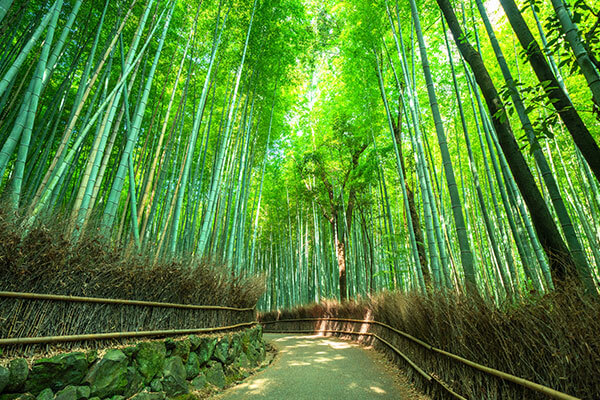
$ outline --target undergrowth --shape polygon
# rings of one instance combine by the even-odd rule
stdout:
[[[68,220],[55,217],[52,221],[38,222],[27,230],[23,228],[23,220],[6,211],[0,211],[0,290],[128,299],[204,305],[217,305],[239,307],[254,307],[264,290],[264,278],[257,277],[234,276],[231,271],[214,261],[189,258],[162,259],[155,263],[152,254],[133,252],[130,247],[112,245],[100,235],[97,230],[92,230],[75,243],[67,235]]]

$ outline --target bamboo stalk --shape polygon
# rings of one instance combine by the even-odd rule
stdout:
[[[38,337],[18,338],[0,339],[0,346],[17,345],[24,345],[48,343],[70,342],[75,341],[120,339],[140,337],[163,336],[172,336],[193,334],[208,333],[229,330],[246,326],[253,326],[257,324],[257,321],[253,321],[227,326],[208,328],[183,329],[129,332],[122,332],[75,335],[53,336]]]
[[[371,320],[365,320],[342,318],[301,318],[299,319],[286,319],[274,321],[261,321],[260,324],[265,325],[281,322],[320,321],[337,321],[342,322],[365,323],[381,326],[387,328],[396,333],[436,353],[441,354],[485,373],[511,382],[524,387],[547,395],[554,399],[567,400],[580,400],[579,398],[566,394],[540,384],[491,368],[432,346],[416,338],[405,332],[396,329],[382,322]],[[366,335],[366,333],[354,332],[347,332],[362,335]],[[369,334],[366,336],[372,336],[375,334]],[[329,332],[326,330],[322,331],[318,332]]]
[[[212,310],[220,310],[245,312],[254,310],[254,308],[241,308],[222,306],[201,305],[183,304],[134,300],[116,299],[89,297],[73,296],[31,293],[0,291],[0,298],[16,298],[34,300],[44,300],[59,301],[76,302],[126,305],[139,306],[159,307],[185,309]]]

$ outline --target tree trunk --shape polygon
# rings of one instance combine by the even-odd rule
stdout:
[[[340,297],[340,301],[345,301],[347,298],[347,288],[346,265],[346,254],[344,237],[343,232],[340,232],[339,226],[339,222],[336,216],[331,224],[334,234],[335,247],[336,255],[338,266],[338,272]]]

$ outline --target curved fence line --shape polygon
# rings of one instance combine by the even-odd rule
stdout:
[[[537,383],[482,365],[462,357],[435,347],[406,333],[381,322],[372,320],[364,320],[344,318],[301,318],[297,319],[287,319],[259,322],[264,325],[273,324],[281,322],[300,322],[323,321],[329,321],[359,323],[377,325],[390,330],[419,345],[439,354],[440,354],[488,374],[511,382],[524,387],[544,394],[556,399],[565,400],[579,400],[578,398]],[[376,334],[348,331],[339,331],[339,333],[349,333],[357,335],[373,336],[381,340]],[[444,389],[451,391],[444,382],[439,382]],[[313,330],[310,332],[326,332],[335,330]],[[409,364],[414,367],[414,362],[410,361]],[[432,379],[439,380],[427,373]],[[387,345],[392,347],[390,344],[382,340]],[[407,357],[400,355],[407,361]],[[460,396],[453,392],[452,395]],[[399,352],[393,348],[394,352]],[[420,369],[416,371],[421,373]]]
[[[216,332],[234,329],[242,327],[248,327],[257,325],[258,321],[236,324],[235,325],[209,328],[179,329],[173,330],[140,331],[91,334],[55,336],[36,337],[18,338],[0,339],[0,346],[13,345],[20,345],[41,344],[93,340],[104,340],[119,339],[139,337],[166,336],[171,336],[208,333]]]
[[[224,306],[197,305],[160,302],[103,298],[60,295],[17,292],[0,291],[0,298],[13,298],[33,300],[46,300],[55,301],[78,302],[89,303],[112,304],[157,307],[185,309],[208,310],[220,310],[245,312],[254,310],[254,308],[240,308]]]

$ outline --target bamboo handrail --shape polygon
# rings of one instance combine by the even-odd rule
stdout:
[[[118,339],[140,337],[165,336],[170,336],[194,334],[208,333],[234,329],[239,327],[252,326],[256,325],[258,321],[242,323],[228,326],[209,328],[202,328],[182,329],[168,330],[121,332],[109,333],[89,334],[54,336],[15,338],[0,339],[0,346],[18,345],[43,344],[65,342],[93,340],[103,340]]]
[[[287,319],[268,321],[260,321],[261,324],[266,325],[281,322],[320,321],[333,321],[359,323],[364,323],[382,326],[432,351],[450,358],[488,374],[544,394],[556,399],[563,400],[581,400],[578,398],[564,393],[540,384],[483,365],[454,354],[435,347],[391,326],[381,322],[373,320],[364,320],[345,318],[300,318],[296,319]],[[356,334],[361,334],[357,331]]]
[[[90,297],[60,295],[32,293],[18,292],[0,291],[0,298],[15,298],[33,300],[44,300],[57,301],[76,302],[125,305],[142,306],[159,307],[185,309],[210,310],[218,310],[242,312],[245,311],[253,311],[255,308],[240,308],[224,306],[201,305],[183,304],[172,303],[134,300],[117,299]]]

